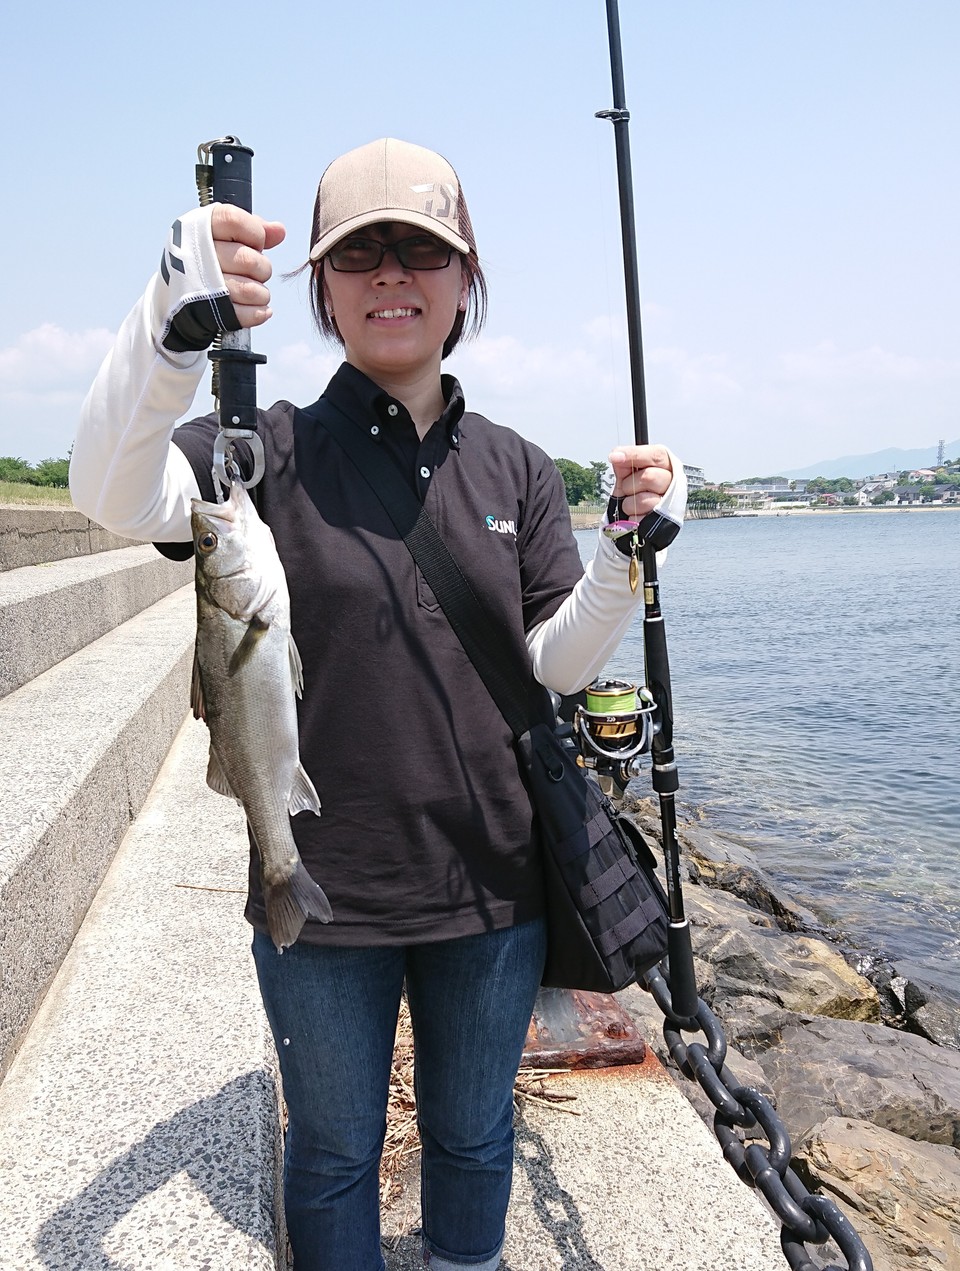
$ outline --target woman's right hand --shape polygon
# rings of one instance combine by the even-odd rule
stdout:
[[[269,221],[231,205],[214,204],[211,227],[218,259],[236,315],[242,327],[249,328],[261,325],[271,316],[270,293],[265,284],[271,278],[272,266],[263,253],[281,243],[285,237],[285,229],[282,223]]]

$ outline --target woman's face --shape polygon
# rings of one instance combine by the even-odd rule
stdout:
[[[363,272],[342,272],[334,270],[327,259],[323,263],[323,278],[326,300],[344,344],[347,361],[376,381],[397,376],[407,378],[432,371],[438,375],[442,347],[453,325],[459,305],[466,302],[467,282],[456,251],[445,269],[405,269],[394,253],[387,252],[377,268]],[[388,244],[424,233],[407,224],[391,222],[367,227],[353,235]]]

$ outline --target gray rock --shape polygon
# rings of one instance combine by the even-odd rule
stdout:
[[[691,936],[696,956],[714,966],[716,973],[714,1000],[720,1014],[729,1014],[728,1001],[744,995],[768,1000],[784,1011],[860,1020],[879,1020],[879,997],[872,985],[854,970],[832,946],[811,936],[784,934],[772,918],[719,891],[694,888],[687,893],[687,911],[691,926]]]
[[[943,1002],[931,1002],[921,1006],[909,1015],[907,1026],[909,1030],[941,1046],[960,1050],[960,1012]]]
[[[873,1256],[875,1271],[928,1271],[960,1267],[960,1154],[952,1147],[906,1140],[897,1134],[864,1121],[832,1116],[814,1127],[801,1144],[792,1165],[808,1187],[832,1198],[853,1224]]]
[[[754,855],[742,846],[717,838],[698,826],[686,826],[681,833],[682,843],[701,884],[737,896],[753,908],[771,916],[782,930],[794,932],[819,926],[813,914],[781,894],[774,883],[759,866]]]
[[[912,1139],[960,1147],[960,1054],[917,1036],[874,1024],[835,1019],[809,1018],[800,1025],[788,1025],[779,1044],[758,1055],[763,1070],[777,1093],[777,1108],[794,1139],[802,1136],[826,1116],[838,1115],[867,1121]]]
[[[768,999],[746,994],[729,994],[716,995],[712,1008],[723,1023],[728,1038],[734,1040],[744,1053],[753,1057],[779,1043],[786,1027],[797,1023],[804,1017],[796,1012],[786,1010]]]
[[[906,1016],[904,1025],[908,1030],[944,1046],[960,1050],[960,996],[953,994],[941,987],[918,979],[899,977],[897,983],[902,985],[903,1008]]]

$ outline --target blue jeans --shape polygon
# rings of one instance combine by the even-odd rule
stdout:
[[[285,1148],[284,1183],[286,1218],[297,1271],[384,1271],[380,1245],[379,1176],[394,1037],[404,980],[414,1033],[416,1091],[422,1148],[421,1195],[424,1260],[436,1271],[467,1266],[476,1271],[492,1271],[499,1263],[513,1167],[513,1086],[540,981],[545,955],[545,925],[540,919],[511,928],[448,941],[404,947],[334,948],[297,944],[278,955],[269,937],[255,933],[253,949],[262,996],[277,1048],[289,1118]]]

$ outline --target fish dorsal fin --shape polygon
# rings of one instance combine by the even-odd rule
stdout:
[[[319,816],[321,807],[318,794],[312,781],[300,763],[298,763],[293,787],[288,800],[288,810],[291,815],[304,811],[310,811]]]
[[[261,638],[269,629],[270,624],[262,620],[255,614],[248,624],[247,628],[240,642],[234,651],[228,667],[228,675],[232,677],[250,660]]]
[[[288,647],[291,675],[297,698],[302,698],[303,682],[303,671],[301,658],[292,634],[288,638]]]
[[[209,752],[208,765],[206,779],[208,786],[216,792],[240,802],[233,790],[222,768],[212,745]]]
[[[201,674],[199,658],[195,648],[191,680],[190,703],[194,718],[206,720],[207,716]]]

